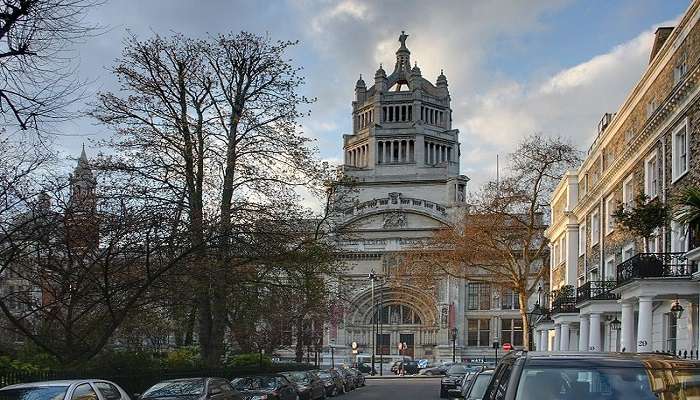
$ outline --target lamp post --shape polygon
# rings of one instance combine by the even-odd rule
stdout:
[[[526,313],[528,325],[528,333],[527,350],[531,350],[532,344],[534,344],[533,340],[534,328],[534,324],[536,324],[544,314],[544,311],[540,304],[540,300],[542,293],[542,287],[540,286],[537,291],[538,295],[537,301],[533,307],[530,311]]]
[[[451,328],[452,348],[452,363],[456,362],[456,345],[457,333],[458,331],[456,327]]]
[[[674,316],[676,319],[680,319],[684,311],[684,309],[680,304],[678,299],[676,299],[670,310],[670,311]]]
[[[372,339],[371,341],[372,345],[371,368],[371,374],[374,375],[375,369],[376,342],[376,328],[378,317],[379,317],[376,312],[376,308],[374,292],[374,284],[377,277],[373,269],[372,269],[368,276],[371,283],[371,294],[372,310],[371,314],[373,319],[372,326]]]

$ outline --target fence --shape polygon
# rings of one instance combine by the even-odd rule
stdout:
[[[141,393],[146,389],[158,382],[171,379],[198,377],[219,377],[229,379],[240,376],[263,373],[271,373],[294,370],[307,370],[315,368],[310,364],[289,363],[291,364],[276,364],[260,367],[236,367],[205,369],[181,370],[152,369],[119,371],[109,371],[101,372],[97,371],[73,370],[56,371],[52,370],[29,373],[13,371],[5,372],[0,372],[0,387],[18,383],[68,379],[102,379],[112,381],[118,384],[129,393]]]

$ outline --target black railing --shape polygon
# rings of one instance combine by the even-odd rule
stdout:
[[[617,286],[615,281],[610,280],[608,281],[590,281],[577,288],[576,295],[576,303],[580,303],[591,300],[618,300],[620,296],[610,292]]]
[[[635,279],[644,278],[686,277],[690,276],[695,271],[696,267],[690,264],[682,252],[675,253],[640,253],[629,259],[623,262],[617,266],[617,286],[623,285]]]
[[[561,288],[563,289],[553,291],[552,294],[551,307],[550,314],[567,313],[577,313],[578,309],[576,306],[576,297],[574,288],[571,286],[565,286]]]

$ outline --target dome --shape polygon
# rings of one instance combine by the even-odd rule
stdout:
[[[414,75],[421,75],[421,71],[419,67],[418,68],[417,63],[415,63],[413,68],[411,70],[411,74]]]
[[[376,72],[375,74],[375,78],[384,78],[386,77],[386,73],[382,66],[382,64],[380,64],[379,68]]]
[[[366,87],[366,85],[363,79],[361,74],[356,84],[356,88],[362,88]]]
[[[436,86],[447,86],[447,79],[442,69],[441,68],[441,72],[437,79],[436,84]]]

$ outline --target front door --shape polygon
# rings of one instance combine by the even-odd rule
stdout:
[[[400,342],[404,344],[405,344],[405,349],[401,351],[401,355],[412,358],[414,357],[414,334],[400,334]]]

